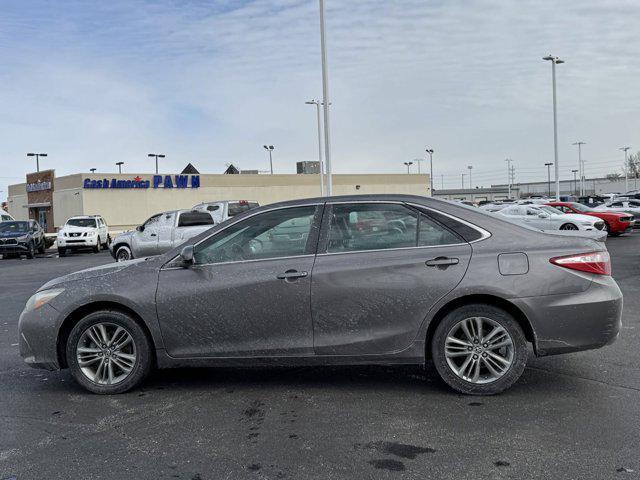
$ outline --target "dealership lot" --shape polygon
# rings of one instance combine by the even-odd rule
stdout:
[[[496,397],[468,397],[452,393],[433,373],[414,368],[189,369],[158,372],[140,389],[113,398],[90,395],[73,383],[68,372],[49,372],[29,369],[17,353],[17,318],[28,297],[45,281],[66,273],[113,261],[107,252],[80,254],[61,259],[49,254],[34,260],[0,260],[2,303],[0,319],[0,478],[181,478],[185,479],[254,478],[491,478],[638,478],[640,442],[640,326],[640,234],[608,239],[615,276],[625,296],[623,327],[618,342],[601,350],[532,360],[520,381],[508,391]]]

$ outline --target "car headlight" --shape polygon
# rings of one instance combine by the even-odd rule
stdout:
[[[15,240],[20,243],[21,242],[27,242],[29,237],[27,236],[29,235],[26,235],[19,237]]]
[[[94,237],[96,234],[96,232],[92,231],[91,231],[87,233],[87,236],[90,237]]]
[[[45,305],[51,301],[64,291],[64,288],[55,288],[35,293],[27,302],[25,308],[25,312],[27,312],[38,309]]]

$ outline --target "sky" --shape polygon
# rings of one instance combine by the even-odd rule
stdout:
[[[274,145],[274,173],[295,173],[295,161],[318,159],[315,107],[304,102],[322,96],[318,0],[134,0],[86,1],[2,0],[0,10],[0,200],[7,196],[7,184],[23,182],[26,173],[35,170],[35,160],[26,157],[26,152],[47,152],[40,169],[55,168],[57,176],[86,171],[115,172],[117,161],[124,161],[123,172],[148,173],[155,167],[147,153],[165,153],[160,172],[177,173],[190,161],[203,173],[222,173],[230,162],[242,169],[268,170],[268,156],[262,144]],[[545,1],[443,0],[326,0],[332,156],[334,173],[406,173],[405,162],[424,157],[427,146],[434,149],[434,187],[458,188],[468,165],[472,165],[474,187],[507,182],[506,158],[513,158],[517,181],[546,180],[546,162],[553,161],[551,64],[541,59],[551,52],[567,62],[557,67],[559,161],[561,178],[571,178],[578,162],[575,141],[582,140],[587,177],[622,171],[624,154],[618,148],[628,145],[640,151],[640,2],[616,0]]]

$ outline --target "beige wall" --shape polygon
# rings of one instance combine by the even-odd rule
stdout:
[[[54,215],[56,226],[60,227],[71,215],[101,214],[111,229],[116,231],[131,228],[141,223],[153,214],[163,211],[191,207],[201,202],[230,199],[256,200],[262,205],[285,200],[320,196],[319,175],[200,175],[200,189],[175,189],[82,189],[84,178],[99,179],[105,178],[129,180],[138,175],[144,180],[152,180],[152,174],[129,174],[103,174],[99,176],[88,174],[79,174],[56,178],[54,197]],[[429,175],[409,174],[388,175],[367,174],[363,175],[333,175],[334,195],[384,193],[393,193],[429,195]],[[19,201],[16,194],[13,204],[25,205],[26,199]],[[10,186],[10,199],[12,190]]]

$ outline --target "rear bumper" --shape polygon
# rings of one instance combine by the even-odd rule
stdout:
[[[599,348],[614,342],[620,332],[623,303],[622,293],[613,278],[604,276],[596,278],[585,292],[565,295],[554,295],[514,299],[513,303],[521,309],[530,321],[535,335],[535,349],[538,356],[552,355]]]

